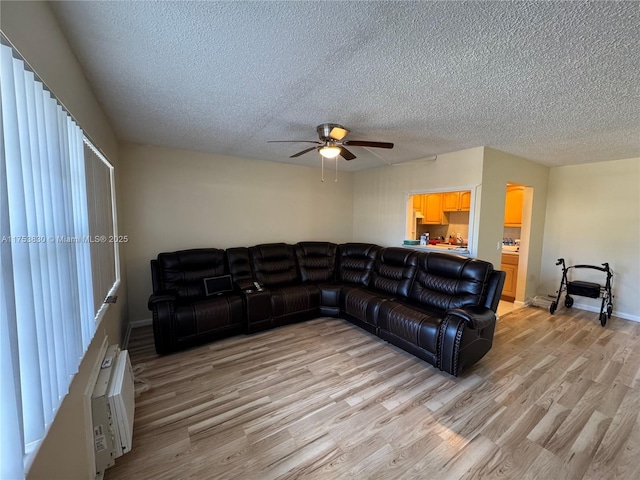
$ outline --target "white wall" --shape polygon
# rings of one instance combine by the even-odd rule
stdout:
[[[561,277],[560,267],[555,266],[556,259],[563,257],[568,265],[582,264],[599,265],[607,261],[614,272],[614,312],[622,317],[640,321],[640,215],[640,157],[621,160],[553,168],[550,172],[542,262],[542,275],[539,294],[554,294],[559,286]],[[605,276],[598,271],[579,270],[575,278],[594,281],[604,285]],[[583,297],[575,297],[576,305],[600,310],[600,301]]]
[[[457,191],[465,187],[479,185],[482,179],[483,147],[478,147],[461,151],[439,155],[435,161],[428,161],[406,165],[387,166],[355,172],[354,179],[353,238],[358,241],[375,243],[384,246],[401,246],[405,236],[408,194],[446,188]]]
[[[148,319],[147,300],[152,292],[149,261],[161,252],[206,247],[224,248],[273,242],[326,241],[340,243],[352,241],[353,202],[352,197],[352,173],[340,171],[337,183],[331,178],[321,182],[321,169],[280,163],[200,153],[196,152],[123,143],[120,147],[122,169],[123,217],[124,223],[121,234],[128,235],[126,272],[129,280],[130,317],[132,321]]]
[[[76,59],[71,51],[46,2],[10,2],[2,1],[1,29],[43,80],[68,109],[99,148],[103,150],[118,171],[118,157],[117,140]],[[93,467],[90,463],[90,455],[87,449],[86,429],[83,406],[83,394],[89,383],[88,379],[105,336],[113,343],[121,341],[122,326],[126,320],[122,312],[126,304],[126,280],[123,276],[123,283],[118,293],[119,301],[110,307],[73,380],[69,393],[64,400],[47,435],[39,449],[28,474],[28,479],[87,479]]]

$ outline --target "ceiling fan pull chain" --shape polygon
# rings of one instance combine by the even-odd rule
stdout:
[[[336,156],[335,161],[335,181],[337,184],[338,180],[338,165],[337,167],[338,162],[338,158]]]
[[[324,182],[324,156],[321,155],[322,160],[321,161],[322,168],[321,171],[321,182]]]

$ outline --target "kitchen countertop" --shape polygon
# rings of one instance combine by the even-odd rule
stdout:
[[[402,245],[403,247],[417,250],[421,251],[425,251],[446,253],[459,254],[457,255],[469,256],[470,252],[467,247],[462,247],[454,245],[444,244],[440,244],[438,245]]]

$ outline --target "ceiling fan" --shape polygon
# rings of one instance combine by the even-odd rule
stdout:
[[[394,145],[394,143],[363,140],[342,140],[349,134],[349,130],[340,125],[332,123],[319,124],[316,129],[319,137],[319,141],[302,140],[282,141],[270,141],[267,143],[312,143],[316,145],[291,155],[289,158],[294,158],[314,150],[317,150],[323,158],[335,158],[340,155],[346,160],[352,160],[357,157],[345,147],[348,146],[357,146],[392,149]]]

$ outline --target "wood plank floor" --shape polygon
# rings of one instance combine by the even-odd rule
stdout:
[[[154,353],[150,327],[134,330],[129,349],[141,392],[137,398],[133,449],[106,472],[105,479],[259,479],[294,478],[327,479],[342,478],[419,479],[640,479],[640,324],[613,317],[603,329],[595,313],[563,308],[552,316],[540,308],[524,308],[506,314],[499,320],[492,351],[460,378],[454,378],[340,319],[319,319],[249,336],[240,336],[162,358]]]

